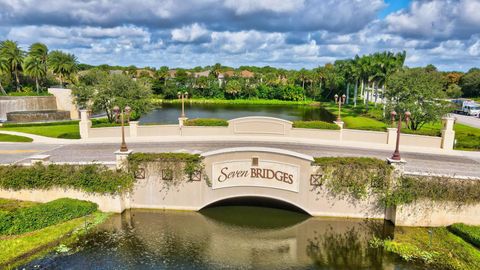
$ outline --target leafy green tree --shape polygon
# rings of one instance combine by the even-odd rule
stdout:
[[[411,69],[405,68],[391,76],[390,83],[390,87],[385,90],[389,108],[402,113],[407,111],[411,111],[411,118],[408,127],[413,130],[418,130],[426,123],[439,121],[444,114],[448,113],[451,109],[447,102],[441,100],[445,95],[443,88],[445,81],[443,76],[438,72],[425,68],[413,68]]]
[[[466,74],[461,77],[460,82],[460,86],[465,97],[480,97],[480,69],[476,68],[471,68]]]
[[[451,98],[457,98],[461,97],[463,93],[461,87],[456,84],[453,83],[448,86],[446,91],[446,95]]]
[[[48,56],[48,65],[52,70],[56,74],[60,80],[61,87],[63,87],[65,79],[70,79],[72,82],[72,77],[78,70],[78,62],[75,56],[72,54],[65,53],[61,51],[55,50],[50,52]]]
[[[242,85],[239,81],[235,79],[231,79],[230,81],[229,79],[225,87],[225,91],[226,93],[235,97],[241,93],[242,89]]]
[[[0,57],[4,58],[8,65],[9,72],[12,74],[15,79],[15,84],[17,91],[20,91],[21,86],[20,88],[19,72],[21,68],[22,63],[25,56],[25,52],[20,48],[17,42],[10,40],[6,40],[0,43]]]
[[[277,91],[278,95],[277,98],[283,100],[295,101],[299,101],[303,99],[304,97],[304,91],[302,87],[291,84],[290,84],[283,86],[279,87],[278,92]]]
[[[80,84],[80,85],[74,87],[75,100],[81,108],[91,104],[91,109],[98,112],[101,111],[106,112],[108,118],[110,122],[115,122],[115,116],[113,112],[113,107],[116,106],[123,108],[128,105],[132,108],[132,113],[131,118],[136,119],[150,110],[151,108],[150,98],[152,93],[151,88],[146,80],[134,80],[127,75],[112,74],[104,77],[100,82],[93,85]]]

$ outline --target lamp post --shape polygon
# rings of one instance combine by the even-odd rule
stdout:
[[[131,112],[131,108],[128,106],[121,110],[120,109],[117,105],[113,108],[113,112],[115,113],[117,120],[120,114],[121,122],[121,130],[122,140],[120,150],[120,152],[128,152],[128,149],[125,141],[124,122],[124,115],[128,116],[127,117],[127,122],[129,121],[129,117]]]
[[[400,139],[402,123],[402,114],[394,111],[391,111],[390,116],[391,114],[392,127],[394,124],[394,122],[397,115],[398,115],[397,135],[396,142],[396,147],[394,152],[391,158],[392,160],[399,161],[401,160],[401,158],[399,150]],[[411,114],[408,110],[404,114],[405,121],[408,127],[408,122],[410,118]]]
[[[345,105],[346,96],[344,95],[343,94],[340,98],[336,93],[334,97],[335,103],[339,104],[338,105],[338,115],[336,120],[337,122],[341,122],[341,107],[344,103]]]
[[[185,118],[186,117],[185,114],[184,103],[185,99],[189,98],[188,97],[188,92],[183,92],[185,93],[179,92],[177,93],[179,100],[181,97],[182,105],[182,109],[181,118]]]

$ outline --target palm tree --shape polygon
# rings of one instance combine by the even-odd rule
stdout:
[[[63,88],[64,79],[69,78],[78,71],[78,63],[76,57],[72,54],[65,53],[61,51],[56,50],[51,52],[48,56],[48,64],[54,73],[58,76],[60,80],[61,86]]]
[[[158,70],[157,70],[156,74],[158,78],[158,79],[163,80],[164,84],[165,87],[169,76],[169,68],[167,66],[163,66]]]
[[[351,63],[351,67],[352,77],[353,77],[355,81],[354,94],[354,98],[353,103],[354,101],[354,106],[355,108],[357,104],[358,90],[358,84],[361,77],[361,68],[359,62],[360,62],[359,58],[360,59],[358,55],[356,55],[354,59],[353,59]]]
[[[41,59],[36,57],[28,56],[25,60],[24,59],[23,68],[26,74],[34,78],[35,79],[36,89],[37,93],[39,93],[40,86],[39,83],[39,79],[44,77],[46,75],[46,71],[45,66]]]
[[[35,43],[30,46],[28,55],[39,59],[42,64],[44,68],[44,73],[46,76],[48,69],[47,63],[48,59],[48,48],[45,44],[41,43]]]
[[[9,70],[7,61],[2,57],[0,55],[0,90],[3,95],[5,95],[7,94],[4,88],[3,88],[1,75],[7,73]]]
[[[6,40],[0,43],[0,56],[4,58],[7,62],[9,71],[13,76],[14,74],[16,88],[18,92],[20,90],[19,71],[21,69],[21,65],[24,58],[25,52],[19,47],[17,42],[9,40]]]

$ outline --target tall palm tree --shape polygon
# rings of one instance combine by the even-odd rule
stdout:
[[[6,60],[8,65],[9,71],[15,79],[15,83],[17,91],[20,90],[19,71],[21,69],[21,65],[23,61],[25,53],[19,46],[17,42],[9,40],[6,40],[0,43],[0,56]]]
[[[358,87],[359,81],[361,77],[361,68],[359,62],[360,62],[359,58],[360,59],[358,55],[356,55],[354,59],[353,59],[351,63],[352,69],[352,77],[356,78],[355,79],[354,96],[353,103],[354,101],[354,107],[356,107],[357,103],[358,91]]]
[[[63,89],[63,84],[65,79],[69,78],[78,71],[78,63],[76,57],[72,54],[65,53],[61,51],[56,50],[51,52],[48,56],[48,64],[54,73],[58,76],[60,80],[61,86]]]
[[[2,81],[2,77],[1,79],[2,74],[8,73],[9,70],[7,61],[2,57],[0,55],[0,92],[4,95],[6,95],[7,94],[4,88],[3,89]]]
[[[24,61],[23,66],[24,72],[35,79],[36,89],[37,93],[39,93],[40,86],[39,83],[39,79],[44,77],[46,74],[45,66],[41,59],[36,57],[28,56]]]
[[[42,64],[44,68],[44,73],[46,76],[48,69],[47,63],[48,61],[48,48],[45,44],[41,43],[35,43],[30,46],[28,55],[39,59]]]

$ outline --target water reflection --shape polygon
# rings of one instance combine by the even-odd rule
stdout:
[[[335,117],[325,109],[314,106],[278,105],[246,105],[224,104],[186,104],[186,113],[189,118],[213,118],[232,119],[240,117],[253,116],[264,116],[280,118],[288,120],[320,120],[330,122],[334,121]],[[145,115],[140,118],[140,123],[167,123],[171,124],[178,123],[178,118],[181,112],[181,106],[177,104],[163,104],[162,106]]]
[[[221,207],[202,213],[193,212],[138,210],[128,211],[122,215],[115,215],[99,228],[81,239],[77,246],[79,251],[73,254],[59,255],[53,254],[27,265],[27,269],[41,268],[56,269],[414,269],[407,266],[398,264],[379,250],[369,248],[368,241],[372,236],[385,237],[390,227],[382,221],[365,221],[341,219],[307,218],[300,213],[278,212],[269,213],[264,209],[259,211],[249,208],[243,209],[239,207]],[[258,226],[253,226],[255,220],[268,219],[268,216],[275,217],[282,216],[291,222],[278,225],[260,222]],[[237,223],[241,219],[250,221]],[[232,219],[236,214],[238,218]]]

